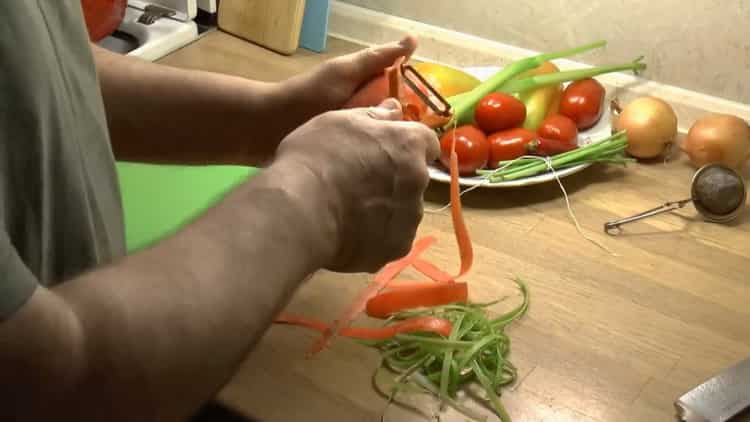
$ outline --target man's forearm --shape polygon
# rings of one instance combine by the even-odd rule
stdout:
[[[92,45],[99,75],[112,142],[116,157],[121,160],[181,163],[212,163],[262,165],[272,156],[280,140],[291,130],[312,116],[313,111],[301,109],[281,84],[252,81],[232,76],[170,67],[116,54]]]
[[[236,190],[225,201],[180,233],[151,249],[65,283],[51,291],[41,290],[34,295],[54,295],[57,305],[47,309],[57,309],[61,320],[69,319],[68,328],[48,330],[44,339],[27,339],[51,347],[62,343],[63,351],[53,353],[66,363],[64,379],[55,379],[58,386],[69,385],[54,396],[66,398],[60,408],[39,406],[46,403],[33,403],[33,394],[20,386],[26,385],[33,390],[33,383],[14,382],[20,403],[31,400],[26,408],[56,413],[78,402],[77,417],[88,420],[178,420],[187,416],[200,403],[209,399],[226,382],[300,282],[333,254],[326,248],[333,232],[319,211],[312,209],[293,193],[315,190],[309,179],[276,173],[273,167],[251,183]],[[35,297],[23,311],[33,313]],[[279,189],[278,178],[286,178]]]

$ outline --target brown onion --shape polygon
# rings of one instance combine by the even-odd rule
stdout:
[[[651,96],[645,96],[637,99],[626,105],[614,120],[614,131],[626,131],[628,140],[627,153],[638,158],[654,158],[663,154],[673,142],[677,133],[677,117],[671,106],[662,100]]]
[[[694,122],[680,148],[688,155],[693,165],[699,167],[711,163],[720,163],[738,170],[750,157],[750,128],[746,122],[736,116],[725,114],[711,113]]]

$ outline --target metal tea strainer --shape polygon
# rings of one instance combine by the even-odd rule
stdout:
[[[683,200],[668,202],[660,206],[629,217],[605,223],[604,231],[610,235],[620,233],[622,225],[663,213],[682,208],[692,201],[696,209],[708,222],[725,223],[737,218],[743,210],[746,199],[746,190],[743,178],[735,170],[720,164],[708,164],[697,170],[693,177],[691,185],[691,197]]]

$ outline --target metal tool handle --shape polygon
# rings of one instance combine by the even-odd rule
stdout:
[[[175,16],[176,12],[175,11],[164,7],[153,5],[147,5],[144,9],[144,13],[139,17],[137,21],[145,25],[151,25],[158,20],[162,18]]]
[[[604,231],[611,235],[619,233],[622,225],[663,213],[682,208],[687,204],[693,201],[693,198],[685,199],[684,200],[668,202],[660,206],[643,212],[632,216],[609,222],[604,224]]]

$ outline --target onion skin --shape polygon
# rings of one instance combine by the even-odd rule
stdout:
[[[673,142],[677,133],[677,117],[671,106],[662,100],[655,97],[645,96],[637,99],[626,105],[620,113],[614,120],[615,131],[626,131],[628,139],[627,153],[634,157],[644,159],[654,158],[663,154]]]
[[[750,128],[745,121],[735,116],[727,114],[711,113],[694,122],[680,148],[688,155],[692,164],[697,167],[712,163],[720,163],[737,170],[741,168],[750,156]]]

